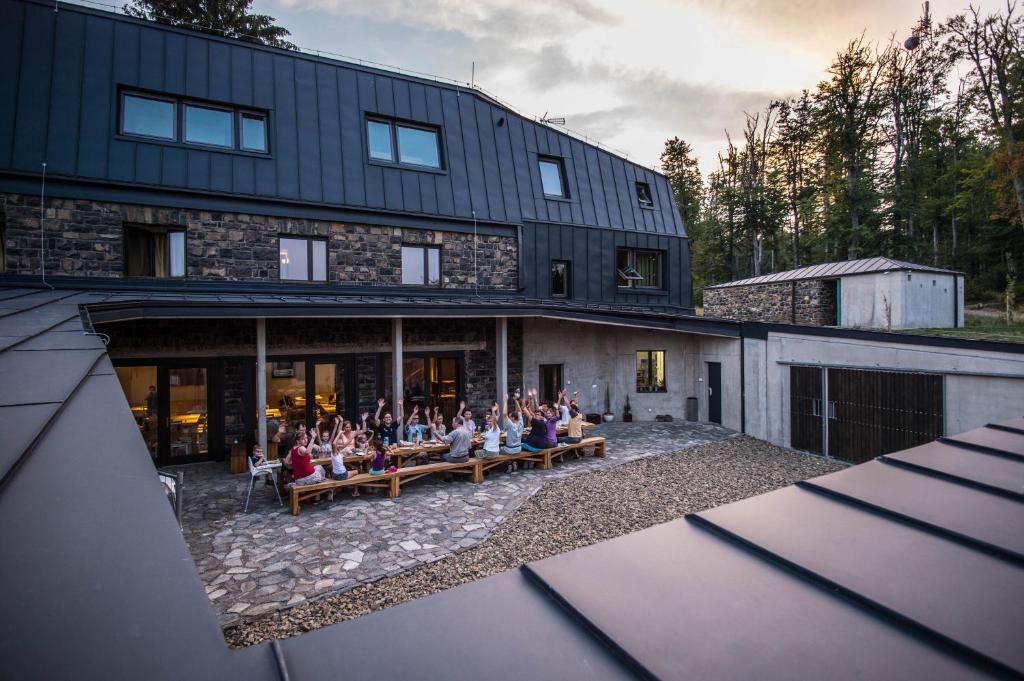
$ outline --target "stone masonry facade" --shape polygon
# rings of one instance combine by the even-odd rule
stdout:
[[[801,281],[703,289],[705,316],[750,321],[758,321],[818,326],[836,325],[835,280],[807,280]]]
[[[326,238],[329,284],[352,286],[402,286],[401,245],[435,245],[441,248],[442,287],[516,290],[518,286],[518,245],[515,237],[486,235],[475,238],[472,234],[244,214],[155,207],[72,199],[48,198],[45,219],[46,270],[48,274],[116,278],[124,275],[123,226],[132,224],[183,228],[186,232],[186,279],[220,281],[279,281],[279,240],[282,235]],[[0,194],[0,213],[3,217],[6,272],[17,274],[39,274],[40,265],[39,197],[15,194]]]

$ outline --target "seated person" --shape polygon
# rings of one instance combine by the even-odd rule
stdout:
[[[402,429],[403,406],[401,401],[399,401],[399,407],[398,420],[394,419],[390,412],[385,412],[382,420],[381,415],[385,405],[385,398],[378,398],[378,407],[374,419],[374,424],[377,431],[377,438],[385,447],[396,443],[401,439]]]
[[[381,442],[376,442],[373,448],[373,461],[369,473],[372,475],[380,475],[384,473],[387,465],[388,452],[386,446]]]
[[[569,401],[563,407],[567,409],[570,416],[567,436],[558,439],[558,443],[571,444],[575,444],[580,442],[583,436],[582,429],[583,417],[577,401],[578,395],[577,391],[573,396],[573,400]],[[566,397],[563,393],[563,401]]]
[[[331,456],[332,479],[337,480],[346,480],[350,474],[356,473],[357,471],[346,469],[344,460],[345,456],[350,450],[342,447],[336,443],[334,450]]]
[[[563,390],[559,390],[556,402],[556,406],[558,413],[558,418],[557,427],[562,427],[567,426],[571,418],[570,411],[567,402],[567,391]]]
[[[475,422],[472,418],[472,411],[466,408],[466,402],[461,400],[459,412],[463,421],[463,426],[472,436],[476,431],[476,426]]]
[[[439,436],[443,437],[446,433],[446,428],[442,411],[439,407],[435,409],[433,419],[431,419],[431,414],[429,406],[426,410],[426,424],[428,429],[432,432],[435,437]]]
[[[472,438],[470,432],[465,429],[463,419],[459,416],[454,416],[451,423],[452,429],[447,435],[439,436],[436,431],[432,428],[435,438],[439,439],[449,445],[449,451],[442,455],[442,459],[449,463],[463,463],[469,460],[469,454]]]
[[[558,446],[554,434],[558,417],[547,414],[545,406],[541,405],[538,411],[533,411],[528,404],[523,406],[524,412],[530,421],[530,433],[522,444],[522,448],[528,451],[535,452]],[[536,400],[536,389],[531,389],[529,396]]]
[[[427,426],[420,423],[419,405],[416,405],[411,416],[410,416],[406,425],[405,441],[417,443],[426,439],[426,435],[429,430]]]
[[[505,454],[517,454],[521,452],[522,448],[522,436],[525,426],[522,417],[522,410],[518,398],[515,399],[515,407],[510,417],[508,410],[508,398],[506,394],[504,411],[502,421],[502,427],[505,434],[505,443],[501,450]]]
[[[249,458],[255,468],[268,464],[265,454],[261,445],[257,443],[253,447],[252,451],[249,455]]]
[[[291,459],[294,480],[290,485],[301,486],[316,484],[323,481],[327,476],[322,465],[312,466],[312,448],[308,446],[308,435],[299,433],[296,437],[296,443],[289,455]]]
[[[477,450],[476,454],[479,458],[488,459],[492,459],[498,456],[501,452],[500,442],[501,430],[498,424],[498,405],[494,402],[491,412],[486,415],[483,433],[483,448]]]

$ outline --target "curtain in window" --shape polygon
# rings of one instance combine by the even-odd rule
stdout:
[[[643,252],[637,252],[635,258],[635,266],[640,275],[644,278],[638,283],[639,286],[648,287],[660,287],[660,259],[657,253]]]
[[[153,276],[158,277],[169,277],[168,265],[169,261],[168,244],[168,238],[166,233],[162,234],[151,234],[152,245],[153,249]]]

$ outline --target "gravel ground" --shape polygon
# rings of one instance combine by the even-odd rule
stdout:
[[[225,637],[232,647],[243,647],[271,639],[284,638],[389,607],[554,555],[758,494],[844,468],[840,462],[797,453],[748,437],[735,437],[727,440],[548,483],[534,495],[483,544],[418,568],[225,630]]]

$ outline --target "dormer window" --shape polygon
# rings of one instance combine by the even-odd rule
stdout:
[[[557,198],[567,198],[568,195],[565,189],[565,178],[564,165],[562,159],[551,157],[539,157],[539,168],[543,192],[546,197]]]
[[[654,201],[650,186],[647,182],[635,182],[637,200],[640,207],[647,208],[654,208]]]
[[[367,145],[368,155],[371,160],[423,168],[438,169],[442,168],[440,133],[436,127],[372,118],[367,120]]]

